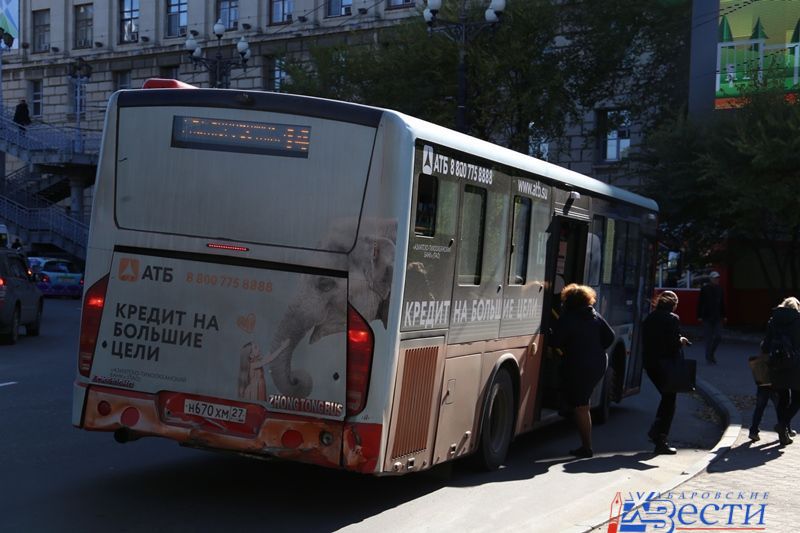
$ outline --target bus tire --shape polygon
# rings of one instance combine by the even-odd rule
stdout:
[[[592,421],[598,425],[606,424],[610,417],[611,402],[612,403],[617,380],[615,371],[613,367],[609,366],[606,371],[603,380],[601,395],[599,404],[594,410],[592,414]]]
[[[487,393],[482,416],[479,449],[476,456],[477,464],[483,469],[491,471],[500,467],[505,460],[511,442],[514,423],[514,393],[512,379],[507,370],[501,368],[497,372]]]

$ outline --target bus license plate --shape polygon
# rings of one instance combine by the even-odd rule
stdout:
[[[184,404],[184,413],[186,414],[230,422],[244,423],[246,418],[246,408],[218,404],[190,399],[185,399]]]

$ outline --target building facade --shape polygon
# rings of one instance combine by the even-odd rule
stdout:
[[[114,90],[139,87],[150,77],[176,78],[201,87],[209,85],[209,72],[190,61],[185,45],[188,36],[193,36],[206,56],[214,56],[219,45],[224,58],[236,55],[235,45],[243,36],[248,42],[251,56],[246,69],[234,68],[230,76],[230,88],[279,90],[283,78],[282,59],[290,55],[301,54],[313,46],[352,38],[356,34],[386,26],[408,16],[419,16],[415,0],[110,0],[89,2],[82,0],[19,0],[19,33],[14,49],[7,50],[2,58],[3,93],[5,107],[12,106],[23,97],[27,99],[33,119],[69,126],[75,122],[75,109],[83,111],[81,128],[101,130],[106,102]],[[76,76],[76,63],[83,59],[92,70],[88,76]],[[218,40],[212,30],[218,19],[226,26],[224,36]],[[76,78],[85,84],[78,95]]]
[[[303,58],[313,47],[345,43],[373,42],[375,32],[410,16],[422,16],[415,0],[13,0],[0,5],[0,131],[0,167],[5,169],[0,182],[0,222],[6,223],[25,242],[29,252],[65,252],[78,258],[84,257],[99,140],[109,96],[119,89],[140,88],[147,78],[174,78],[199,87],[226,86],[231,88],[279,91],[286,76],[284,68],[286,58]],[[14,109],[23,98],[27,101],[32,123],[23,132],[13,122]],[[202,57],[212,61],[219,56],[231,69],[223,76]],[[242,66],[237,48],[243,38],[248,45],[246,68]],[[201,59],[193,61],[186,43],[191,38]],[[213,27],[219,21],[224,29],[219,39]]]

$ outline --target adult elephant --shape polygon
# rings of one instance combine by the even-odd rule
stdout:
[[[309,345],[328,335],[344,332],[347,326],[347,310],[348,300],[368,322],[379,319],[386,326],[395,256],[396,224],[394,220],[369,219],[362,222],[354,245],[351,239],[348,243],[347,236],[353,235],[353,221],[348,221],[335,225],[323,241],[320,249],[348,252],[348,278],[305,275],[285,314],[279,324],[269,350],[269,371],[275,385],[282,394],[295,397],[308,397],[313,389],[313,377],[303,368],[292,368],[292,360],[295,349],[310,331]]]

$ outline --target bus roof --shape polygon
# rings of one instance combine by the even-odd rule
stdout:
[[[396,111],[358,104],[315,97],[258,91],[223,89],[207,89],[183,90],[155,88],[151,89],[119,91],[117,104],[122,107],[157,106],[186,106],[236,108],[269,111],[310,116],[376,127],[385,115],[393,116],[406,125],[413,137],[422,139],[468,153],[505,165],[518,168],[542,177],[570,190],[584,191],[631,204],[654,211],[658,211],[658,204],[653,200],[554,164],[531,157],[521,153]]]

